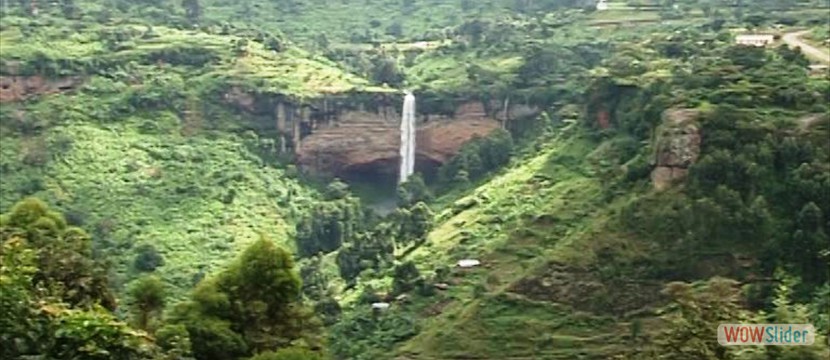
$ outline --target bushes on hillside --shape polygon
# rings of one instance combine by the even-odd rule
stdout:
[[[152,272],[158,267],[164,265],[164,258],[152,244],[144,244],[135,249],[136,255],[133,263],[133,267],[140,272]]]
[[[353,241],[344,245],[340,250],[337,255],[336,261],[342,278],[348,281],[352,281],[359,275],[361,271],[368,269],[379,269],[386,264],[391,262],[394,249],[394,245],[391,238],[387,235],[380,233],[375,234],[363,234]]]
[[[433,196],[430,190],[425,183],[420,173],[415,173],[404,182],[398,186],[397,196],[398,200],[397,202],[399,207],[409,207],[419,202],[427,202],[432,200]]]
[[[395,311],[391,311],[379,314],[373,314],[367,305],[353,310],[348,318],[343,319],[332,328],[329,336],[333,339],[349,339],[349,341],[331,341],[331,352],[337,358],[361,360],[366,360],[382,358],[396,344],[411,338],[419,333],[420,327],[413,317]]]
[[[691,276],[697,254],[703,254],[715,247],[721,249],[754,249],[761,258],[768,259],[761,270],[767,272],[782,265],[811,285],[823,284],[828,278],[826,263],[830,247],[827,234],[830,230],[826,215],[829,210],[821,207],[830,204],[830,195],[824,189],[830,188],[825,164],[828,155],[825,148],[815,145],[809,137],[795,136],[782,132],[774,126],[757,122],[751,112],[739,111],[730,106],[721,106],[706,114],[701,122],[704,135],[700,159],[691,168],[684,192],[672,195],[654,194],[639,198],[623,210],[621,218],[625,228],[654,240],[663,245],[666,253],[690,254],[681,261],[672,258],[667,264],[676,276]]]
[[[470,180],[474,180],[507,164],[511,157],[514,145],[512,137],[509,132],[502,130],[496,130],[492,134],[485,138],[477,138],[465,144],[457,154],[439,169],[439,181],[445,184],[451,184],[457,182],[462,172],[466,174],[466,178]]]
[[[310,213],[296,224],[297,235],[296,240],[297,248],[300,256],[306,257],[322,253],[328,253],[337,249],[345,242],[352,240],[364,227],[364,214],[359,199],[352,197],[349,192],[346,184],[336,181],[328,185],[326,195],[328,200],[317,203]]]

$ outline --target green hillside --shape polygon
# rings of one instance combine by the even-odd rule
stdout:
[[[804,40],[820,47],[830,5],[825,1],[611,1],[608,10],[597,10],[595,1],[283,0],[65,0],[53,2],[0,0],[0,358],[101,359],[357,359],[431,360],[436,359],[824,359],[828,357],[830,278],[830,79],[780,38],[804,30]],[[297,162],[296,144],[274,118],[283,106],[292,107],[293,117],[328,117],[348,111],[363,125],[365,111],[382,110],[405,89],[415,91],[419,119],[441,122],[473,103],[504,125],[484,137],[474,137],[444,162],[432,159],[393,194],[372,171],[389,165],[387,159],[343,170],[353,185],[314,172]],[[811,323],[818,331],[813,346],[722,347],[716,342],[719,323]],[[765,48],[735,45],[736,33],[770,33],[776,40]],[[304,137],[319,130],[314,119],[291,130]],[[391,212],[376,213],[369,204],[380,202]],[[461,267],[459,260],[478,260],[477,266]]]

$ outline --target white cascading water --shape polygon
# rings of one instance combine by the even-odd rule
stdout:
[[[403,183],[414,173],[415,161],[415,137],[416,133],[415,126],[416,119],[415,114],[415,97],[411,92],[407,91],[404,100],[401,124],[401,136],[400,155],[401,157],[399,183]]]

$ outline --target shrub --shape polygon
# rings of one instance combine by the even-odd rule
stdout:
[[[275,352],[266,352],[260,353],[249,359],[252,360],[323,360],[324,358],[321,354],[302,347],[290,347],[288,348],[281,349]]]
[[[136,256],[133,264],[135,269],[141,272],[152,272],[158,267],[164,265],[164,260],[162,256],[152,244],[145,244],[140,246],[136,250]]]

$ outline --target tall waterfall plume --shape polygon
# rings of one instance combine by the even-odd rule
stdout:
[[[415,139],[416,133],[415,124],[416,120],[415,111],[415,97],[411,92],[407,91],[404,100],[401,124],[401,136],[400,155],[401,157],[399,183],[403,183],[414,173],[415,161],[415,148],[416,144]]]

